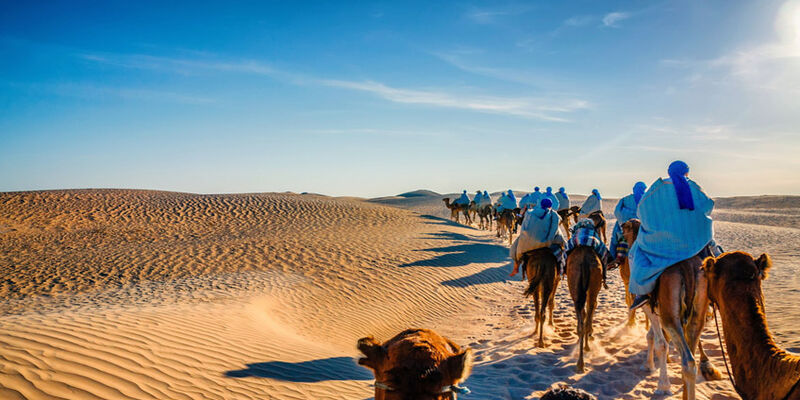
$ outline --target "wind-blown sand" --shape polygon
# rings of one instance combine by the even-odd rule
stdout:
[[[312,195],[278,194],[205,195],[133,190],[71,190],[0,194],[0,392],[0,398],[139,399],[249,398],[288,399],[371,399],[371,373],[355,364],[355,340],[370,333],[383,340],[410,326],[429,327],[477,351],[477,364],[468,383],[474,399],[534,399],[553,384],[569,383],[605,398],[651,398],[657,378],[638,369],[645,361],[644,329],[622,329],[625,313],[620,279],[613,271],[609,290],[601,292],[593,345],[586,374],[574,374],[575,320],[564,282],[557,293],[556,326],[548,333],[546,349],[534,348],[531,305],[521,295],[525,285],[517,278],[506,280],[511,268],[504,243],[486,232],[450,223],[439,194],[422,191],[368,201]],[[794,197],[720,199],[715,215],[718,240],[725,248],[772,254],[776,265],[765,285],[769,326],[781,346],[800,351],[798,263],[800,204]],[[727,381],[699,383],[699,399],[735,395]],[[708,326],[703,343],[719,368],[723,369],[716,337]],[[670,365],[674,397],[681,395],[677,362]],[[613,200],[603,205],[610,212]]]

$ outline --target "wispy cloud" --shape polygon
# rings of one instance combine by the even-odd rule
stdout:
[[[610,12],[603,16],[602,22],[605,27],[619,27],[618,23],[622,21],[631,17],[633,13],[625,12]]]
[[[113,99],[157,101],[186,104],[202,104],[213,103],[214,99],[208,97],[163,90],[106,86],[82,82],[66,82],[54,84],[40,83],[26,83],[6,82],[7,86],[33,92],[44,92],[63,97],[72,97],[82,99]]]
[[[493,8],[494,9],[478,8],[472,8],[465,13],[464,16],[467,20],[477,24],[485,25],[497,23],[503,17],[514,16],[523,14],[529,12],[532,8],[531,6],[521,5],[513,5],[513,6]]]
[[[390,101],[399,103],[414,104],[469,110],[487,113],[502,114],[534,119],[557,122],[568,122],[565,114],[588,108],[588,102],[581,100],[569,100],[558,103],[550,102],[542,99],[482,96],[457,95],[441,91],[408,89],[391,87],[379,82],[369,81],[360,82],[336,80],[321,80],[323,85],[348,89],[369,93]]]
[[[391,102],[450,108],[558,122],[568,122],[567,114],[589,107],[588,101],[578,99],[552,100],[547,99],[463,94],[457,94],[444,90],[401,88],[370,80],[359,81],[335,79],[326,79],[287,72],[273,67],[267,64],[251,60],[238,60],[228,61],[215,59],[211,60],[178,59],[145,55],[131,55],[127,56],[83,54],[85,60],[128,68],[146,69],[171,73],[192,74],[215,72],[255,74],[265,76],[292,84],[323,86],[362,92],[374,95]]]
[[[577,27],[589,25],[598,19],[596,16],[588,15],[578,15],[569,18],[563,21],[563,26]]]

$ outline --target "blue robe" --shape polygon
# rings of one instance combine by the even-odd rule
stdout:
[[[659,276],[666,268],[696,255],[707,245],[713,241],[713,228],[710,216],[715,204],[694,181],[688,181],[695,206],[694,210],[680,210],[675,189],[670,179],[658,179],[647,191],[638,205],[638,214],[641,224],[637,239],[631,248],[628,256],[631,264],[630,292],[634,294],[646,294],[651,292]]]
[[[601,210],[602,205],[600,200],[596,194],[591,194],[585,201],[581,207],[580,214],[580,218],[586,218],[590,214],[596,211]]]
[[[559,211],[570,208],[570,202],[569,198],[566,193],[558,192],[556,192],[555,196],[556,196],[559,202],[558,201],[558,205],[557,209],[554,205],[554,209],[558,210]]]
[[[510,255],[514,260],[518,260],[521,255],[529,251],[556,244],[560,247],[564,241],[559,229],[560,218],[556,212],[551,209],[545,209],[538,207],[525,212],[523,220],[520,227],[520,234],[513,243],[510,249]]]
[[[621,225],[629,220],[637,217],[637,206],[634,194],[630,194],[619,200],[615,209],[614,214],[617,219],[612,232],[610,245],[609,249],[614,257],[623,256],[627,254],[628,244],[624,242],[622,235]]]
[[[454,204],[461,204],[468,205],[470,204],[470,200],[467,194],[466,193],[462,193],[460,197],[456,200],[455,199]]]

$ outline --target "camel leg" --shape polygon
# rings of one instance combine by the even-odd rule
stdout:
[[[722,379],[722,375],[710,361],[705,353],[700,340],[700,336],[704,328],[709,307],[709,301],[707,295],[707,279],[702,271],[699,271],[697,281],[697,291],[694,297],[694,302],[692,312],[687,322],[686,337],[692,352],[699,348],[700,360],[699,368],[702,375],[706,380],[717,380]]]
[[[589,341],[593,339],[593,318],[597,305],[597,297],[600,290],[602,278],[602,271],[598,268],[593,268],[590,272],[590,283],[587,295],[586,314],[585,335],[587,338],[586,346],[585,350],[589,351]]]
[[[539,329],[539,321],[541,317],[539,310],[539,287],[537,287],[534,292],[533,294],[534,304],[534,321],[535,329],[533,334],[534,336],[539,332],[538,327]]]
[[[540,285],[542,297],[542,301],[540,305],[537,305],[537,326],[539,334],[538,343],[538,347],[544,347],[544,342],[543,338],[544,330],[544,325],[546,318],[546,311],[548,302],[547,295],[544,282],[543,281]]]
[[[555,295],[561,278],[560,277],[558,271],[556,271],[552,290],[551,291],[549,299],[549,325],[554,326],[553,318],[553,314],[555,306]]]
[[[668,345],[663,333],[659,317],[653,311],[648,304],[642,307],[648,320],[651,321],[647,336],[648,338],[648,353],[647,368],[651,371],[655,370],[654,356],[658,361],[658,365],[660,372],[659,381],[656,392],[657,395],[666,395],[671,394],[667,368]]]
[[[686,339],[687,335],[681,322],[680,313],[680,304],[685,290],[680,273],[672,273],[668,270],[661,275],[658,291],[658,313],[664,329],[671,338],[672,343],[679,352],[681,359],[682,378],[684,386],[683,395],[683,400],[695,400],[695,389],[697,368],[692,349]]]
[[[584,344],[585,340],[584,336],[585,326],[584,309],[576,307],[577,332],[578,336],[578,341],[579,355],[578,360],[576,366],[576,373],[583,373],[585,369],[584,368]]]

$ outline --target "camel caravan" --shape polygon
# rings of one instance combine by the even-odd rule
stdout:
[[[683,399],[694,400],[698,369],[705,380],[724,379],[704,351],[699,335],[713,318],[728,377],[742,399],[800,399],[800,357],[777,347],[767,327],[762,283],[773,263],[765,253],[756,258],[741,251],[726,252],[714,241],[712,214],[714,203],[688,175],[688,165],[677,160],[668,167],[668,178],[660,178],[648,187],[642,181],[635,184],[631,193],[619,200],[614,211],[615,222],[609,243],[600,192],[595,188],[580,207],[571,205],[563,187],[554,193],[549,186],[544,193],[537,187],[518,201],[510,189],[493,202],[487,191],[478,191],[472,200],[465,191],[457,200],[443,199],[456,222],[462,214],[467,224],[477,220],[478,229],[496,229],[497,235],[508,239],[513,267],[511,277],[521,272],[527,283],[523,296],[534,298],[534,340],[537,347],[546,347],[545,322],[552,327],[555,293],[561,280],[566,280],[577,322],[576,373],[586,372],[585,352],[590,351],[598,293],[606,289],[607,270],[619,269],[628,311],[627,326],[636,325],[636,310],[644,312],[647,348],[646,370],[659,372],[656,395],[671,394],[667,365],[670,344],[679,353]],[[470,393],[462,384],[468,377],[472,364],[471,352],[428,329],[408,329],[382,344],[370,337],[360,339],[357,348],[366,356],[358,362],[375,372],[375,399],[456,399],[457,395]],[[570,387],[552,390],[541,398],[589,399],[595,396]]]

